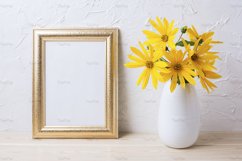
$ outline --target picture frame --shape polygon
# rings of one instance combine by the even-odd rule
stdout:
[[[118,28],[80,28],[78,29],[33,29],[33,91],[32,122],[33,126],[32,133],[33,138],[118,138]]]

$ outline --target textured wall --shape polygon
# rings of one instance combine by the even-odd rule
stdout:
[[[9,0],[0,2],[0,114],[0,130],[18,130],[31,131],[31,104],[32,38],[32,27],[101,27],[105,26],[109,27],[114,26],[120,28],[120,54],[119,58],[120,66],[120,76],[119,80],[120,90],[119,96],[120,120],[120,130],[125,131],[148,132],[156,132],[156,125],[159,100],[162,86],[156,91],[149,86],[147,90],[143,91],[135,86],[135,82],[141,70],[132,69],[124,69],[122,64],[127,61],[127,56],[130,45],[137,45],[137,40],[144,40],[141,29],[151,29],[151,27],[147,22],[150,17],[158,16],[176,20],[177,25],[192,24],[198,27],[199,31],[205,31],[212,28],[216,33],[215,38],[224,41],[224,44],[215,48],[220,52],[223,60],[217,63],[220,72],[224,77],[216,82],[218,89],[209,95],[199,86],[196,87],[202,103],[201,111],[202,115],[202,130],[242,130],[242,50],[242,0],[193,0],[103,0],[28,0]]]

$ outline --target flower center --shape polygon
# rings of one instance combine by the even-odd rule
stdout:
[[[198,55],[197,54],[193,54],[191,57],[192,60],[195,61],[198,59]]]
[[[168,40],[168,36],[166,35],[162,35],[161,39],[162,39],[163,42],[167,42]]]
[[[181,64],[175,64],[173,67],[173,69],[177,71],[181,70],[182,67]]]
[[[153,68],[154,64],[152,61],[147,61],[146,63],[146,67],[149,68]]]

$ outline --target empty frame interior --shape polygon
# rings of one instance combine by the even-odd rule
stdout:
[[[69,41],[55,42],[53,41],[49,42],[47,41],[45,45],[45,64],[46,68],[45,70],[46,74],[45,81],[46,86],[45,90],[46,94],[46,100],[45,104],[46,112],[46,126],[71,126],[94,127],[105,127],[105,77],[106,43],[105,41],[96,42],[90,41]]]
[[[117,29],[66,29],[62,30],[48,29],[36,29],[34,33],[33,86],[33,138],[118,138],[117,115],[117,49],[118,33]]]

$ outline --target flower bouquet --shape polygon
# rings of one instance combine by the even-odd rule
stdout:
[[[126,67],[131,68],[137,68],[142,67],[144,69],[137,81],[137,85],[142,84],[142,89],[145,89],[151,76],[153,87],[158,88],[158,82],[166,82],[171,79],[170,91],[172,92],[176,89],[177,84],[184,88],[188,83],[192,85],[196,85],[195,77],[198,77],[203,88],[204,88],[209,92],[217,86],[208,79],[217,79],[221,77],[220,75],[215,72],[216,68],[214,65],[217,59],[219,59],[218,52],[211,51],[213,45],[222,42],[218,41],[214,41],[212,38],[215,32],[206,32],[199,34],[194,26],[190,27],[185,26],[180,29],[180,35],[176,41],[175,40],[179,30],[178,28],[174,27],[174,20],[169,23],[165,17],[162,21],[158,16],[155,21],[151,19],[149,21],[156,31],[152,31],[146,30],[143,31],[147,39],[144,43],[139,42],[140,49],[131,46],[131,50],[134,55],[128,55],[128,58],[132,61],[125,64]]]
[[[217,86],[209,79],[217,79],[222,77],[214,71],[216,71],[215,63],[219,58],[218,54],[220,53],[211,50],[214,45],[222,42],[213,40],[214,32],[210,31],[202,33],[198,33],[197,29],[193,25],[190,27],[185,26],[181,28],[179,36],[177,36],[179,29],[174,26],[174,21],[168,22],[166,18],[162,20],[157,17],[156,20],[151,20],[149,21],[155,31],[144,30],[143,32],[148,40],[139,43],[140,48],[131,47],[132,54],[128,55],[128,57],[131,61],[125,64],[126,67],[131,68],[144,68],[137,81],[137,85],[142,85],[142,89],[145,89],[151,77],[153,87],[157,89],[159,81],[165,83],[160,103],[158,125],[159,136],[167,146],[175,148],[185,148],[194,144],[198,137],[200,126],[199,102],[193,86],[196,84],[196,80],[199,80],[203,88],[207,90],[207,92],[211,92]]]

